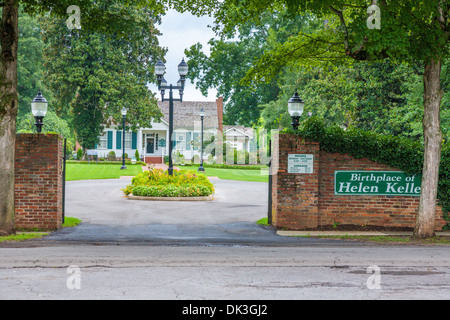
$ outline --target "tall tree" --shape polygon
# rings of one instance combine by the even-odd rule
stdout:
[[[160,15],[164,10],[164,1],[152,0],[128,0],[103,2],[100,6],[99,1],[81,0],[0,0],[1,15],[0,28],[0,151],[0,234],[9,234],[15,232],[14,197],[14,166],[16,121],[18,109],[17,72],[19,31],[18,27],[19,7],[23,8],[25,13],[34,14],[39,13],[43,14],[50,13],[55,16],[68,17],[67,10],[69,6],[76,5],[82,10],[82,28],[110,33],[126,35],[125,31],[130,24],[126,10],[121,9],[114,12],[103,10],[110,5],[117,2],[125,5],[146,6],[152,9],[155,15]]]
[[[156,99],[146,85],[154,80],[153,70],[155,62],[164,55],[164,50],[158,46],[157,34],[159,34],[154,25],[158,20],[150,10],[134,7],[125,7],[130,24],[125,37],[120,34],[107,34],[80,29],[68,31],[64,20],[49,18],[44,18],[43,25],[44,39],[47,45],[44,52],[45,64],[45,76],[48,85],[54,93],[56,110],[61,115],[72,114],[74,127],[79,143],[86,149],[94,149],[104,125],[113,123],[121,124],[122,115],[120,111],[124,107],[128,108],[127,121],[132,126],[150,126],[153,119],[162,117]],[[123,8],[122,4],[107,6],[106,11],[116,11]]]
[[[19,13],[19,35],[18,58],[18,87],[19,99],[18,118],[23,118],[31,113],[31,102],[40,89],[49,102],[49,107],[52,108],[51,97],[50,92],[46,90],[43,85],[43,64],[44,66],[43,55],[44,43],[41,34],[41,30],[38,19],[24,13],[22,9]]]
[[[449,58],[450,28],[449,16],[450,4],[445,0],[415,0],[409,1],[395,0],[391,1],[381,0],[350,0],[346,1],[326,0],[319,1],[299,0],[252,0],[236,1],[186,0],[182,2],[175,1],[177,6],[181,11],[193,6],[199,12],[209,11],[215,15],[218,29],[222,28],[222,32],[232,32],[238,26],[250,21],[255,21],[268,12],[278,12],[286,7],[294,15],[308,12],[327,22],[324,29],[310,34],[302,32],[265,54],[247,76],[248,81],[269,79],[283,66],[308,62],[313,63],[348,58],[354,60],[379,60],[387,58],[400,61],[410,61],[417,60],[423,62],[424,104],[423,126],[424,138],[424,162],[422,176],[422,190],[416,226],[414,234],[416,238],[432,237],[435,233],[435,220],[438,179],[442,145],[442,134],[440,124],[440,107],[443,94],[441,87],[441,70],[443,60]]]
[[[423,83],[420,65],[413,65],[406,63],[395,63],[386,59],[381,61],[358,61],[349,66],[342,65],[304,69],[300,68],[293,68],[285,71],[278,81],[281,91],[277,99],[261,106],[261,122],[267,129],[280,127],[285,128],[290,127],[291,120],[286,107],[286,103],[290,98],[295,88],[302,88],[302,98],[305,102],[305,116],[311,112],[315,115],[320,116],[327,124],[336,124],[342,127],[355,127],[383,134],[399,135],[423,141],[422,119],[423,115]],[[449,131],[450,112],[443,107],[441,113],[442,128],[446,142],[450,138]],[[447,101],[450,96],[449,86],[446,80],[447,65],[444,65],[442,79],[443,89],[446,93],[443,99],[442,106],[449,105]]]
[[[190,72],[189,77],[196,82],[197,87],[206,95],[209,88],[215,88],[220,95],[224,97],[224,101],[226,102],[224,120],[227,124],[239,124],[249,126],[256,126],[260,117],[260,110],[259,105],[275,100],[279,92],[278,75],[273,77],[269,81],[249,86],[241,82],[255,60],[259,59],[265,51],[269,50],[275,38],[277,43],[281,43],[287,40],[293,33],[297,33],[303,29],[315,28],[314,22],[306,16],[298,16],[291,19],[286,19],[286,12],[281,12],[276,15],[264,14],[259,22],[249,21],[237,27],[237,35],[225,33],[221,39],[211,39],[208,44],[210,48],[209,57],[204,53],[202,45],[197,44],[186,50],[186,54],[189,59]]]

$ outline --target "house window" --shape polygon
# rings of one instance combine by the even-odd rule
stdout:
[[[100,140],[97,147],[99,149],[107,149],[108,145],[108,138],[106,132],[105,132],[100,136]]]
[[[132,133],[130,132],[126,132],[125,135],[125,149],[132,149]]]
[[[186,148],[185,141],[185,137],[186,139],[185,133],[176,133],[176,136],[177,150],[184,151]]]

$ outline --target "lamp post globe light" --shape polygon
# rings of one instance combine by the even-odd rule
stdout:
[[[304,110],[304,102],[299,96],[297,90],[296,90],[293,96],[288,102],[288,111],[292,119],[292,121],[291,125],[293,126],[294,130],[297,130],[299,126],[299,120]]]
[[[121,111],[123,118],[123,125],[122,142],[123,153],[122,158],[122,165],[121,170],[124,170],[128,168],[125,165],[125,126],[127,111],[128,110],[124,107]]]
[[[169,166],[168,171],[169,175],[173,176],[173,159],[172,155],[173,151],[173,144],[172,139],[173,133],[174,101],[182,102],[183,100],[184,89],[186,80],[186,77],[188,73],[188,66],[183,58],[181,62],[178,66],[178,71],[180,78],[178,81],[176,86],[168,85],[166,80],[163,77],[165,73],[166,67],[164,63],[160,59],[155,65],[155,73],[157,77],[158,89],[161,92],[162,102],[169,101]],[[173,98],[173,90],[179,90],[180,99]],[[167,100],[165,97],[165,91],[169,89],[169,97]]]
[[[203,142],[204,136],[203,132],[204,128],[204,120],[205,112],[203,108],[200,112],[201,122],[201,153],[200,162],[200,166],[198,170],[200,172],[205,172],[205,170],[203,166]]]
[[[37,95],[33,100],[31,104],[32,113],[36,120],[37,133],[41,133],[42,129],[43,124],[44,126],[43,119],[47,112],[48,104],[47,100],[44,98],[40,90],[39,90]]]

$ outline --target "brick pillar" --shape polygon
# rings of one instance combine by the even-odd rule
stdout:
[[[279,152],[274,154],[275,159],[279,165],[277,174],[274,171],[272,192],[273,199],[272,205],[273,225],[278,228],[299,229],[315,228],[318,226],[319,202],[319,174],[320,148],[318,143],[305,140],[298,136],[290,134],[279,134]],[[292,173],[288,173],[288,156],[291,154],[309,154],[314,156],[314,162],[313,173],[304,174]]]
[[[63,156],[63,140],[60,135],[50,134],[18,134],[16,141],[15,172],[15,202],[16,228],[27,229],[54,230],[60,228],[62,224],[62,178]]]

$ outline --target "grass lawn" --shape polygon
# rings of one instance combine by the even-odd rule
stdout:
[[[66,180],[69,181],[84,180],[107,179],[117,179],[123,176],[135,176],[140,173],[142,173],[142,165],[127,165],[127,170],[120,170],[121,164],[116,165],[106,164],[86,164],[66,163]]]
[[[221,179],[228,180],[246,181],[257,182],[268,182],[268,175],[263,175],[260,170],[231,169],[209,168],[205,168],[205,174],[209,177],[217,177]],[[183,169],[189,170],[198,171],[198,167],[190,166],[177,166],[178,168]]]
[[[39,232],[39,230],[36,230],[36,232],[25,232],[18,230],[16,234],[15,235],[5,236],[0,236],[0,243],[5,242],[19,242],[27,240],[35,239],[40,238],[49,234],[49,232]],[[68,228],[77,226],[82,221],[78,219],[70,217],[65,217],[65,223],[61,226],[64,228]]]
[[[65,217],[64,221],[65,220],[63,225],[62,226],[63,228],[67,228],[74,227],[81,223],[81,220],[76,218],[70,217]]]
[[[41,237],[46,235],[49,233],[42,233],[36,232],[30,233],[32,232],[28,233],[18,233],[14,235],[0,237],[0,243],[12,241],[19,242],[31,239],[41,238]]]

